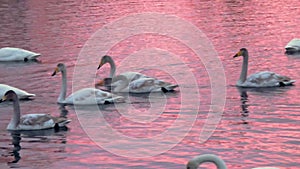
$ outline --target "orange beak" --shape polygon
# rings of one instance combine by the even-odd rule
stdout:
[[[99,81],[94,85],[99,86],[104,86],[104,80],[103,79]]]

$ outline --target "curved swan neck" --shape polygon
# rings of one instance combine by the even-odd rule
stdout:
[[[217,167],[219,169],[227,169],[225,162],[221,159],[215,155],[211,154],[204,154],[206,155],[201,155],[194,158],[188,162],[187,169],[197,169],[199,166],[200,165],[205,162],[210,162],[214,163]]]
[[[116,66],[114,61],[111,57],[106,55],[107,57],[107,63],[111,64],[110,65],[110,78],[113,78],[115,74],[116,70]]]
[[[248,53],[246,50],[245,53],[243,57],[243,61],[241,75],[240,73],[239,83],[242,83],[246,81],[247,77],[248,63]]]
[[[60,103],[64,101],[66,97],[67,87],[67,76],[66,78],[67,74],[66,76],[67,72],[65,66],[62,71],[61,69],[62,77],[62,81],[61,92],[58,98],[58,102],[60,102]]]
[[[11,120],[8,126],[10,126],[7,128],[12,129],[13,129],[17,127],[17,126],[20,122],[20,111],[19,100],[16,94],[15,93],[12,97],[14,110],[13,118]]]

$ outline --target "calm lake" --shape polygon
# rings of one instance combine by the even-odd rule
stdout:
[[[0,83],[20,88],[36,95],[35,99],[20,101],[22,113],[48,113],[55,116],[64,115],[73,121],[67,127],[57,132],[53,130],[46,130],[35,132],[12,133],[5,130],[13,111],[12,103],[6,102],[0,104],[0,168],[67,168],[78,169],[85,168],[122,169],[143,168],[147,169],[174,168],[183,169],[191,158],[201,154],[210,153],[216,154],[225,161],[229,169],[247,169],[255,167],[270,166],[286,169],[296,169],[300,167],[300,55],[285,55],[284,47],[292,38],[300,38],[300,0],[275,1],[261,0],[246,0],[242,1],[226,0],[211,1],[207,0],[191,1],[177,0],[160,2],[155,0],[143,1],[86,1],[64,0],[34,1],[3,0],[0,5],[0,47],[17,47],[43,54],[34,62],[0,62]],[[50,76],[58,63],[63,63],[67,66],[68,94],[83,87],[94,87],[95,82],[109,75],[110,68],[108,64],[97,70],[102,55],[112,55],[117,67],[117,72],[136,71],[180,85],[174,93],[122,94],[126,99],[126,103],[94,106],[62,106],[56,103],[61,87],[61,73],[54,77]],[[295,85],[286,87],[253,89],[242,89],[235,86],[241,72],[242,58],[232,58],[243,47],[249,50],[249,60],[248,75],[265,70],[288,76],[296,80]],[[202,164],[204,168],[216,168],[211,164]]]

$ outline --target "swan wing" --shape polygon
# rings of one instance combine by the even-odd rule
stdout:
[[[26,50],[18,48],[6,47],[0,49],[0,61],[23,61],[27,59],[28,60],[36,59],[41,54],[33,52]]]
[[[129,81],[133,81],[138,79],[141,78],[145,78],[149,77],[141,73],[137,72],[126,72],[119,74],[122,75],[126,77]]]
[[[5,84],[0,84],[0,96],[2,97],[7,91],[12,90],[17,94],[19,99],[27,99],[31,97],[34,97],[35,95],[36,94],[29,93],[21,89],[19,89],[15,87],[10,86]]]
[[[38,130],[42,129],[53,128],[55,125],[55,123],[51,116],[47,114],[25,114],[27,115],[23,115],[20,119],[20,121],[17,127],[15,128],[8,126],[7,129],[10,130],[10,129],[15,130]]]
[[[289,77],[280,75],[273,72],[265,71],[263,72],[261,72],[253,74],[247,78],[247,79],[243,84],[243,86],[248,87],[272,87],[284,85],[292,85],[295,81],[290,78]]]
[[[102,104],[116,102],[123,102],[124,100],[124,98],[122,96],[118,96],[114,94],[108,93],[110,92],[103,91],[99,89],[91,88],[84,88],[73,93],[67,98],[66,98],[65,102],[68,104],[81,104],[85,105],[92,104]]]
[[[165,82],[164,81],[153,78],[149,78],[150,77],[146,78],[140,78],[131,82],[130,81],[129,87],[129,91],[133,93],[139,93],[156,92],[169,91],[174,89],[174,88],[178,86],[179,85],[172,85],[171,83]],[[172,86],[174,87],[171,87]]]

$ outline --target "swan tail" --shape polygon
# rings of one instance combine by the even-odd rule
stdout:
[[[175,85],[171,85],[165,86],[161,88],[162,92],[164,92],[165,93],[174,91],[175,88],[179,86],[177,84]]]
[[[30,93],[22,96],[19,96],[19,97],[20,100],[33,99],[31,98],[36,96],[37,95],[33,94]]]
[[[32,58],[30,59],[35,59],[39,57],[40,56],[42,55],[40,53],[36,53],[30,57]]]
[[[116,97],[109,99],[104,100],[103,104],[107,104],[120,103],[124,103],[125,102],[125,98],[121,96],[117,96],[119,97]]]
[[[56,123],[58,127],[63,127],[67,125],[67,124],[71,122],[72,121],[63,117],[59,117],[61,118],[58,118]]]
[[[292,84],[296,81],[294,80],[290,80],[288,81],[283,81],[279,82],[279,85],[280,87],[285,86],[289,86],[294,85]]]

